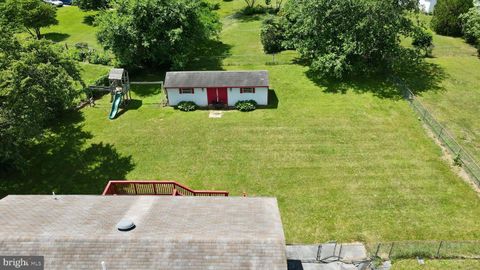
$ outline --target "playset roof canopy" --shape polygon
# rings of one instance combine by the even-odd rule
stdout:
[[[122,80],[123,76],[123,75],[125,71],[123,68],[113,68],[109,73],[108,79],[113,80]]]
[[[264,70],[257,71],[185,71],[167,72],[164,87],[167,88],[196,87],[269,87],[269,80],[268,71]]]

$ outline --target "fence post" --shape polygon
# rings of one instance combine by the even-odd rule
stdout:
[[[381,244],[380,242],[377,246],[376,252],[375,253],[375,257],[378,257],[378,255],[380,248]]]
[[[441,138],[442,134],[444,129],[443,126],[442,126],[440,130],[439,135],[438,135],[441,140]]]
[[[441,241],[438,248],[436,255],[437,260],[439,257],[440,259],[440,251],[443,244],[443,241]]]
[[[394,246],[394,242],[392,242],[390,250],[388,255],[388,259],[390,259]]]

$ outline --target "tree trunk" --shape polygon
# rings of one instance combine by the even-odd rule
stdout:
[[[37,38],[39,41],[41,39],[41,35],[40,28],[35,28],[36,39]]]

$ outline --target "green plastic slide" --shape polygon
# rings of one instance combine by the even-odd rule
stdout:
[[[116,114],[117,115],[121,101],[122,101],[122,96],[123,96],[121,92],[117,92],[119,93],[116,93],[114,99],[112,103],[112,108],[109,117],[110,121],[111,120],[115,119]]]

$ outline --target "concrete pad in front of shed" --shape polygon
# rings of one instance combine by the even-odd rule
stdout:
[[[222,118],[222,117],[224,113],[223,111],[210,111],[209,114],[209,118]]]

